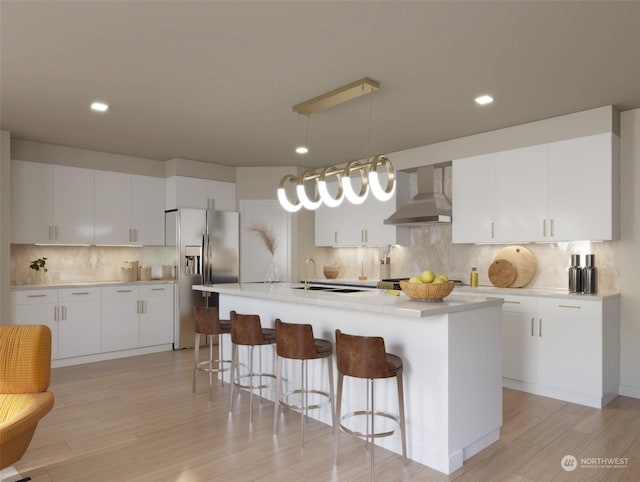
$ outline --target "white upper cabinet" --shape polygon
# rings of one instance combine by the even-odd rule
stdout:
[[[122,173],[103,171],[95,171],[95,244],[127,244],[131,241],[130,237],[131,215],[131,175]]]
[[[550,235],[554,240],[562,241],[577,240],[619,240],[619,218],[618,211],[619,199],[619,138],[610,132],[558,142],[549,144],[549,180],[548,189],[549,217],[553,229]]]
[[[165,220],[164,213],[164,179],[155,177],[131,175],[131,195],[132,199],[131,212],[131,233],[133,244],[152,245],[160,246],[164,244],[164,224]]]
[[[166,179],[166,202],[165,206],[167,210],[181,208],[188,208],[211,209],[226,211],[236,211],[236,183],[179,176],[174,176]]]
[[[547,145],[541,145],[496,153],[496,172],[495,196],[496,214],[494,230],[494,242],[505,242],[523,240],[542,240],[543,231],[547,216]]]
[[[11,242],[16,243],[50,243],[73,244],[92,244],[94,239],[93,198],[93,171],[88,169],[13,160],[11,168],[12,174],[11,204],[12,208],[12,231]]]
[[[398,190],[408,191],[408,174],[396,172],[397,180],[396,193],[391,200],[383,202],[376,199],[370,191],[366,201],[359,205],[353,205],[345,199],[339,207],[331,208],[323,205],[315,211],[315,246],[378,246],[398,244],[405,245],[409,242],[409,228],[383,224],[384,220],[393,214],[401,202],[406,202],[406,196],[398,199]],[[330,191],[333,195],[338,190],[334,187],[329,187]]]
[[[52,188],[53,166],[48,164],[20,161],[13,160],[11,164],[11,242],[19,244],[40,243],[51,242],[53,234],[52,223]]]
[[[94,212],[93,208],[94,198],[94,171],[90,169],[53,165],[53,221],[55,242],[65,244],[92,244],[94,240]]]
[[[618,215],[618,148],[619,138],[610,132],[585,137],[453,161],[453,243],[614,240],[619,238]]]
[[[452,237],[453,241],[459,243],[494,242],[496,210],[495,186],[496,182],[495,154],[487,154],[453,161],[452,166]]]
[[[164,179],[153,177],[103,171],[95,171],[95,244],[164,245]]]

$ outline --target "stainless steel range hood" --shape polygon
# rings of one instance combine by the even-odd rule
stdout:
[[[418,182],[418,193],[408,203],[401,207],[391,216],[383,221],[385,225],[411,226],[416,226],[434,224],[447,224],[451,223],[452,208],[450,200],[444,194],[444,168],[451,165],[451,163],[446,163],[418,168],[417,172]],[[435,192],[434,187],[434,168],[442,169],[442,188],[441,192]]]

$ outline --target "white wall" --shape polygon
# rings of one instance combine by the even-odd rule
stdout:
[[[621,185],[621,238],[619,246],[621,264],[620,271],[620,282],[622,298],[621,307],[621,394],[640,398],[640,351],[638,347],[640,340],[640,290],[639,285],[640,263],[640,195],[638,191],[640,187],[640,108],[621,113],[621,163],[620,167]]]
[[[9,132],[2,130],[0,133],[0,324],[8,323],[10,315],[10,292],[9,288],[10,272],[10,173],[10,147],[11,141]]]

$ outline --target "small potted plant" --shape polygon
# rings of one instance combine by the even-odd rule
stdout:
[[[35,271],[35,275],[36,283],[34,284],[44,284],[45,280],[45,273],[47,272],[46,263],[47,257],[42,257],[34,260],[30,263],[30,268]]]

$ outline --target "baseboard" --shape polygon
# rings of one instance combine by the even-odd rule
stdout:
[[[76,357],[52,360],[51,365],[52,368],[56,368],[95,362],[134,356],[173,350],[171,344],[164,344],[155,346],[103,353]]]
[[[618,388],[619,395],[640,399],[640,387],[631,386],[627,385],[619,385],[619,390]]]

